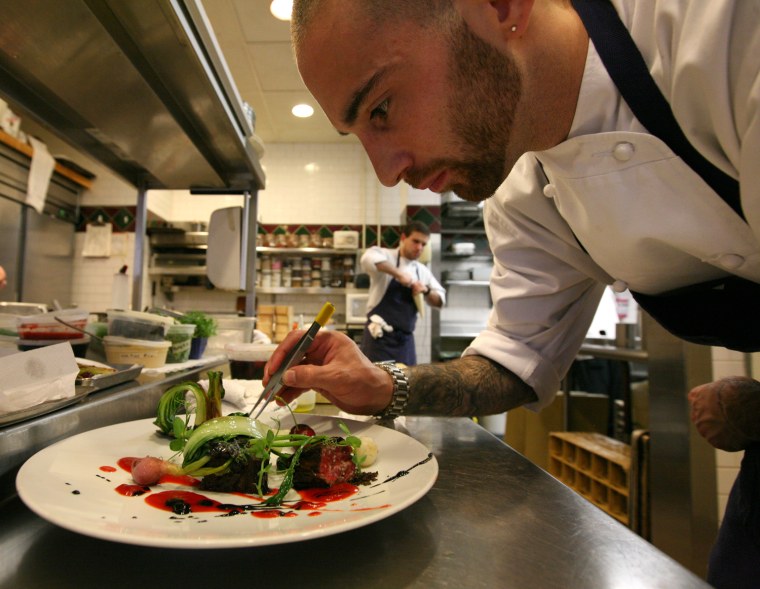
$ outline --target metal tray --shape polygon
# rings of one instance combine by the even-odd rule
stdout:
[[[115,369],[117,372],[97,375],[89,378],[76,378],[76,385],[79,387],[87,387],[91,392],[94,390],[102,390],[137,378],[141,373],[143,366],[139,364],[103,364]]]
[[[75,395],[67,398],[49,401],[24,409],[0,415],[0,427],[13,424],[46,414],[79,402],[84,399],[87,395],[96,389],[89,387],[81,387],[77,386],[75,389]]]

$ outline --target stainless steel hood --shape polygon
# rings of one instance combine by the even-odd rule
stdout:
[[[249,138],[253,131],[204,11],[200,0],[3,0],[0,21],[0,94],[55,130],[63,138],[101,162],[135,186],[145,188],[189,189],[196,188],[254,190],[264,188],[265,176]]]

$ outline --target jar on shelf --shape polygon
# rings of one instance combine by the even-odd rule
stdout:
[[[343,267],[335,265],[332,270],[330,286],[336,288],[342,287],[344,283],[343,282]]]
[[[268,288],[272,286],[272,269],[268,270],[264,269],[266,270],[262,270],[262,275],[261,288]]]
[[[320,248],[322,244],[322,240],[321,236],[318,232],[314,232],[311,234],[310,241],[310,247],[319,248]]]
[[[286,247],[289,248],[294,248],[298,247],[298,240],[297,236],[293,233],[292,232],[288,232],[287,234],[286,232]]]
[[[309,247],[310,242],[310,238],[309,234],[300,234],[298,237],[298,247],[305,248],[305,247]]]
[[[269,247],[275,247],[276,243],[276,237],[275,235],[271,233],[267,233],[264,237],[264,246]]]

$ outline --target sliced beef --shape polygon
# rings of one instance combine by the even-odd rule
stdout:
[[[325,444],[317,444],[306,448],[302,453],[298,464],[294,472],[293,487],[298,490],[312,488],[326,488],[336,484],[350,481],[356,471],[356,467],[352,459],[352,449],[348,446],[338,446],[329,442]]]

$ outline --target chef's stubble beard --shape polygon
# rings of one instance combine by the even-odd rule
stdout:
[[[454,166],[459,176],[465,179],[450,188],[463,199],[475,202],[481,201],[493,195],[508,174],[506,154],[517,106],[521,95],[522,81],[518,68],[511,56],[503,54],[474,34],[464,22],[460,21],[451,31],[449,79],[453,89],[447,109],[455,136],[459,138],[462,154]]]

